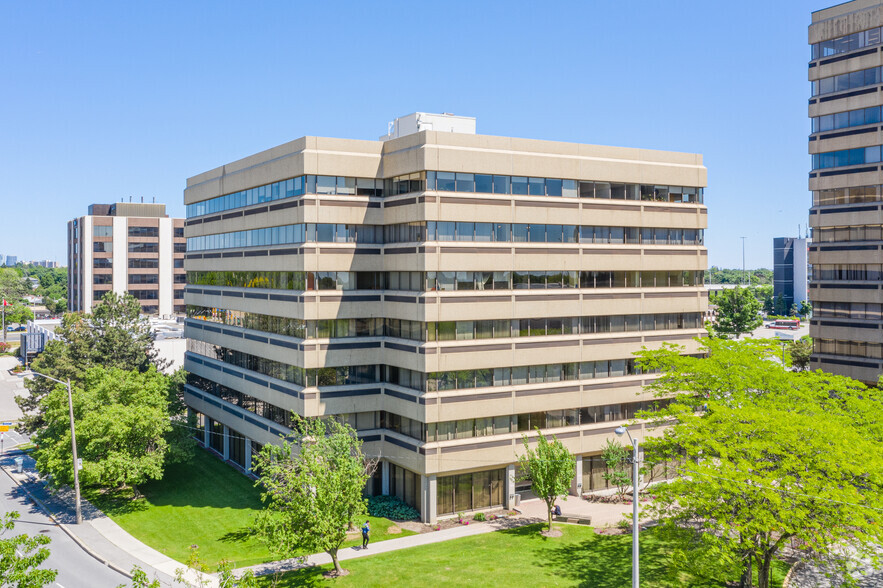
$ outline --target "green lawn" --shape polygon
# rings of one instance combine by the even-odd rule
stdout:
[[[277,559],[249,532],[255,513],[262,508],[259,491],[251,480],[202,450],[198,450],[192,462],[168,467],[164,478],[138,487],[144,497],[134,500],[131,493],[108,495],[87,492],[86,497],[129,533],[146,544],[180,562],[186,561],[190,544],[198,545],[200,557],[212,567],[222,560],[233,561],[235,567],[247,566]],[[372,542],[414,534],[404,530],[399,534],[389,535],[386,530],[395,523],[388,520],[371,517]],[[361,543],[359,537],[346,545]]]
[[[305,586],[365,587],[406,586],[458,587],[463,586],[576,586],[590,588],[621,588],[631,585],[631,536],[599,536],[590,528],[573,525],[561,525],[564,536],[547,540],[538,534],[539,525],[525,527],[455,540],[342,562],[343,567],[351,572],[348,576],[330,581],[321,576],[330,566],[301,570],[284,575],[278,586],[289,588]],[[671,568],[667,555],[672,546],[660,539],[653,530],[641,534],[641,587],[646,588],[719,588],[727,585],[723,582],[702,580]],[[776,567],[773,585],[780,586],[788,569],[784,564]],[[272,586],[273,577],[261,578],[261,586]]]

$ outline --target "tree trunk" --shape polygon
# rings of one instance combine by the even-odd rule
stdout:
[[[546,502],[547,506],[548,528],[548,532],[549,530],[551,533],[552,527],[552,506],[550,502]]]
[[[763,562],[759,564],[758,575],[758,588],[768,588],[771,584],[771,575],[772,553],[768,551],[764,556]]]
[[[746,559],[746,566],[743,572],[742,577],[740,581],[740,588],[753,588],[753,571],[752,567],[753,561],[753,556],[748,556]]]
[[[326,552],[331,556],[334,568],[335,575],[343,575],[343,570],[340,565],[338,558],[338,549],[335,549],[330,550]]]

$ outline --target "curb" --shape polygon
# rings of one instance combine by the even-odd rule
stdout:
[[[132,574],[116,565],[103,558],[84,543],[64,524],[60,523],[42,501],[37,498],[25,487],[8,472],[6,467],[0,467],[4,472],[19,488],[23,490],[32,501],[41,508],[52,521],[84,551],[89,555],[104,565],[129,579],[132,579]]]

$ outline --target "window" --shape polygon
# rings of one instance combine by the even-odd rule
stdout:
[[[131,253],[159,253],[159,247],[158,243],[128,243],[128,251]],[[175,244],[176,247],[180,244]]]
[[[128,237],[158,237],[158,227],[151,227],[133,226],[129,226],[128,229]]]
[[[93,237],[112,237],[112,226],[109,225],[105,226],[97,225],[93,225]]]
[[[93,242],[93,252],[98,253],[112,253],[112,242],[107,242]]]
[[[112,258],[93,258],[93,267],[97,269],[110,268],[112,267]]]
[[[130,258],[128,261],[128,267],[134,269],[149,268],[153,269],[158,268],[159,262],[158,258]]]

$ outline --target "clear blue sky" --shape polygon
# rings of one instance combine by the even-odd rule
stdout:
[[[703,153],[708,172],[709,226],[706,239],[710,264],[741,268],[741,236],[745,236],[748,267],[772,267],[772,237],[794,235],[807,221],[808,134],[807,31],[811,11],[829,6],[826,2],[789,0],[710,1],[418,2],[4,2],[0,12],[0,253],[65,261],[65,221],[85,213],[88,204],[143,196],[167,203],[172,214],[183,216],[182,192],[187,177],[304,135],[376,139],[394,117],[416,111],[447,112],[478,117],[478,133]]]

